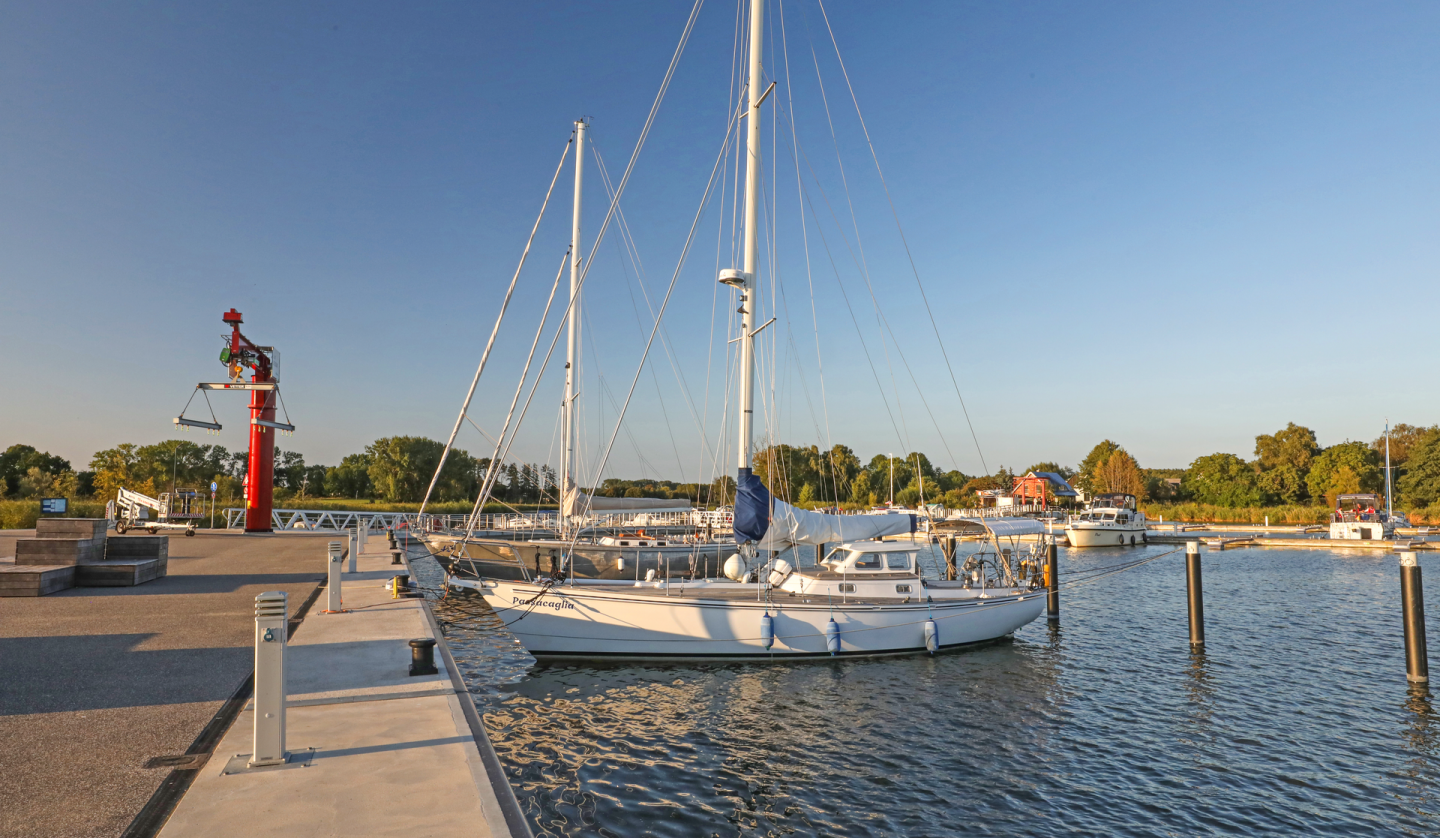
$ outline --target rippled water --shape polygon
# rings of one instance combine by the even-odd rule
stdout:
[[[1363,551],[1247,549],[1205,554],[1207,652],[1193,656],[1188,649],[1182,553],[1063,592],[1061,629],[1053,631],[1041,619],[1001,645],[939,656],[774,664],[537,666],[481,603],[450,598],[439,609],[453,651],[485,719],[491,737],[536,835],[950,835],[1440,834],[1440,724],[1427,693],[1408,690],[1404,673],[1397,556]],[[1061,551],[1062,579],[1174,548]],[[421,560],[415,570],[435,584],[433,562]]]

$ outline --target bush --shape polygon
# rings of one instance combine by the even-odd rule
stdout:
[[[0,500],[0,529],[32,529],[40,516],[40,505],[39,501],[19,500]],[[95,501],[77,501],[71,500],[69,506],[69,511],[65,517],[86,518],[105,518],[105,502]]]

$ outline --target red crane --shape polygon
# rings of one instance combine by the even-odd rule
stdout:
[[[242,314],[233,308],[222,314],[222,321],[232,329],[227,344],[221,351],[220,361],[227,367],[229,382],[197,384],[197,391],[222,390],[246,390],[251,391],[248,465],[244,484],[246,532],[272,532],[272,516],[275,448],[274,431],[293,432],[294,425],[275,421],[279,391],[272,358],[276,348],[256,345],[241,333]],[[174,421],[177,427],[199,427],[218,432],[222,428],[218,421],[207,422],[186,418],[183,411]],[[251,371],[249,383],[243,380],[247,369]]]

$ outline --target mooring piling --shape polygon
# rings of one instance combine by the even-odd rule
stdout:
[[[1058,623],[1060,616],[1060,601],[1058,571],[1058,547],[1052,540],[1048,545],[1045,572],[1045,580],[1048,594],[1047,599],[1047,620],[1052,623]]]
[[[956,538],[952,535],[946,535],[941,542],[941,547],[946,563],[946,579],[950,581],[956,580],[958,576],[958,572],[955,559],[956,553]]]
[[[1416,555],[1412,552],[1400,553],[1401,594],[1407,678],[1410,682],[1428,683],[1428,655],[1425,630],[1422,573]]]
[[[252,767],[283,764],[286,760],[286,741],[285,710],[286,700],[285,663],[287,640],[288,594],[279,590],[257,594],[255,601],[254,723],[253,732],[253,749],[248,765]]]
[[[1189,624],[1189,640],[1192,651],[1203,650],[1205,643],[1204,616],[1200,546],[1199,541],[1186,541],[1186,576]]]

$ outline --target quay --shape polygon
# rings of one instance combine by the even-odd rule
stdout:
[[[528,828],[425,599],[393,598],[386,585],[393,575],[409,574],[408,555],[394,565],[384,537],[372,534],[354,572],[341,574],[344,613],[324,614],[327,545],[344,533],[289,532],[264,535],[201,531],[195,536],[170,538],[169,574],[133,587],[73,588],[48,595],[0,598],[0,657],[8,670],[0,685],[0,763],[5,785],[0,831],[4,836],[247,836],[259,834],[529,836]],[[275,768],[236,770],[235,756],[252,753],[255,596],[271,590],[288,594],[287,710],[289,763]],[[410,676],[411,640],[434,639],[436,675]],[[0,531],[0,558],[14,554],[16,541],[31,538],[34,531]]]

